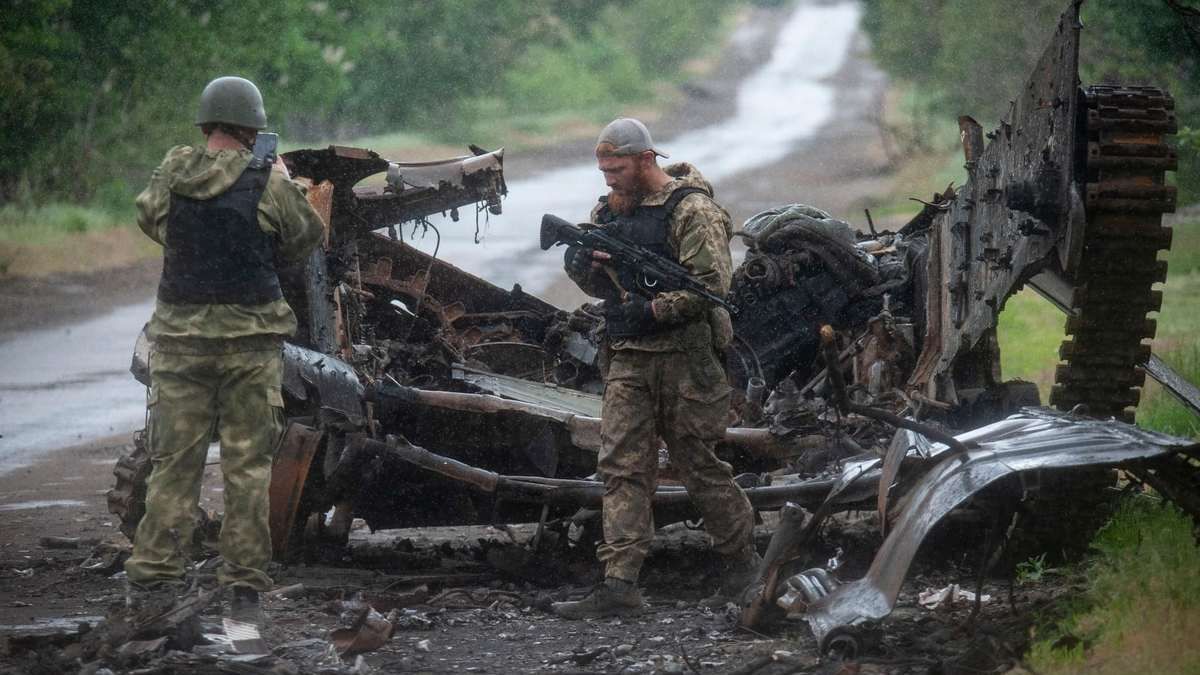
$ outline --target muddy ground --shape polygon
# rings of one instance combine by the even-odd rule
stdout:
[[[566,621],[547,612],[549,602],[582,595],[602,571],[588,550],[571,548],[551,561],[522,565],[534,526],[447,528],[370,532],[359,523],[347,549],[319,562],[278,565],[271,570],[278,588],[302,583],[305,591],[265,600],[266,636],[277,658],[301,672],[392,672],[585,673],[637,672],[786,673],[959,673],[1008,672],[1027,645],[1031,623],[1059,597],[1073,591],[1073,583],[1049,574],[1037,581],[1012,582],[1007,570],[988,580],[983,591],[992,597],[972,625],[969,604],[934,611],[918,606],[918,593],[955,583],[974,590],[981,542],[978,536],[945,535],[926,545],[907,580],[895,612],[878,627],[878,642],[850,663],[821,657],[805,623],[783,619],[753,631],[735,628],[722,610],[709,610],[696,604],[718,583],[704,533],[679,523],[660,530],[641,582],[650,610],[636,619]],[[0,672],[60,672],[52,657],[62,648],[20,636],[73,633],[82,621],[93,625],[124,602],[124,582],[114,575],[129,546],[105,508],[104,495],[115,458],[130,448],[118,438],[54,454],[57,476],[46,476],[44,464],[0,477],[5,524],[0,554]],[[380,649],[340,659],[330,648],[330,632],[342,625],[335,602],[362,596],[383,613],[398,607],[400,622],[395,634]],[[862,577],[880,540],[870,514],[849,514],[828,527],[810,560],[821,565],[841,548],[840,579]],[[211,514],[221,511],[219,471],[209,466],[201,506]],[[775,519],[769,512],[757,530],[759,549],[764,551]],[[223,605],[215,604],[203,618],[211,632],[218,632]],[[62,549],[54,536],[78,539],[78,548]],[[173,672],[188,672],[189,665],[175,664]],[[140,664],[134,660],[122,662],[131,671]]]
[[[895,612],[873,632],[877,640],[851,661],[821,657],[805,623],[782,619],[753,631],[733,627],[724,611],[701,608],[697,603],[716,583],[704,534],[679,524],[660,530],[641,582],[650,608],[641,617],[568,622],[546,611],[550,602],[580,595],[601,571],[586,551],[562,554],[553,561],[519,565],[534,531],[533,526],[449,528],[378,532],[356,529],[340,561],[276,565],[272,572],[279,588],[300,584],[304,588],[263,602],[269,622],[263,634],[274,649],[273,667],[309,672],[791,673],[956,673],[1009,672],[1026,645],[1032,620],[1056,598],[1073,591],[1070,583],[1049,576],[1031,584],[992,579],[983,586],[990,599],[972,624],[970,603],[931,611],[917,604],[918,593],[956,583],[973,590],[978,547],[942,543],[927,548],[911,572]],[[93,493],[52,519],[12,511],[6,531],[20,534],[0,552],[0,636],[0,672],[59,672],[52,656],[62,649],[21,635],[73,632],[78,622],[95,622],[124,603],[124,583],[113,575],[126,548]],[[397,609],[397,630],[382,647],[358,656],[338,657],[331,647],[331,631],[346,624],[339,601],[363,598],[382,613]],[[869,517],[852,516],[830,526],[812,557],[818,563],[841,548],[843,565],[838,575],[847,580],[862,576],[878,541]],[[55,534],[81,538],[81,548],[64,550],[37,543]],[[82,466],[96,466],[115,449],[81,450],[76,456]],[[210,468],[203,506],[220,508],[215,469]],[[215,604],[202,616],[208,632],[219,632],[222,604]],[[131,670],[162,660],[108,660]],[[45,488],[30,496],[61,499],[72,493]],[[758,527],[759,550],[764,549],[772,527]],[[188,672],[178,664],[170,672]]]

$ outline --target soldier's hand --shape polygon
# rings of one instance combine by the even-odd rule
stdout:
[[[629,295],[627,299],[606,312],[607,331],[611,337],[634,337],[648,334],[654,331],[657,323],[652,302],[639,295]]]
[[[587,275],[591,270],[593,266],[593,257],[597,252],[590,248],[572,245],[568,247],[564,254],[564,268],[571,276],[581,277]]]
[[[274,165],[273,165],[271,170],[279,172],[286,178],[290,179],[290,173],[287,168],[281,157],[276,156]]]

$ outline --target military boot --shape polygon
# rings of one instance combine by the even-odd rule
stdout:
[[[230,605],[230,618],[242,622],[261,627],[266,623],[265,615],[262,609],[258,592],[254,589],[243,586],[234,586],[232,599]]]
[[[743,596],[758,579],[763,558],[751,547],[745,552],[739,555],[726,557],[722,560],[721,569],[721,583],[716,593],[702,600],[700,604],[706,607],[723,607],[726,603],[742,604]]]
[[[188,585],[181,579],[176,579],[140,582],[136,582],[125,578],[125,601],[126,607],[136,610],[141,610],[147,607],[167,608],[174,604],[188,592]]]
[[[626,616],[638,614],[643,610],[644,600],[635,582],[626,581],[615,577],[608,577],[594,588],[585,598],[575,601],[552,603],[551,608],[552,612],[559,616],[570,619],[602,618],[612,616]]]

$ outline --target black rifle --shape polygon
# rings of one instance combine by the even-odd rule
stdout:
[[[574,245],[605,252],[610,255],[624,291],[637,291],[650,298],[656,293],[683,290],[691,292],[724,308],[732,315],[737,315],[737,308],[725,299],[713,293],[699,281],[690,275],[685,267],[678,263],[663,257],[645,248],[622,240],[606,233],[600,228],[583,229],[551,214],[545,214],[541,222],[540,243],[542,250],[548,250],[557,244]]]
[[[256,139],[252,150],[253,156],[248,168],[257,169],[270,168],[276,162],[278,139],[278,135],[274,133],[260,132],[256,135]]]

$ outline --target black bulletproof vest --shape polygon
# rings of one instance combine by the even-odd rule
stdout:
[[[172,193],[168,217],[163,271],[158,291],[158,299],[171,304],[263,304],[283,297],[274,263],[275,239],[259,227],[257,208],[272,170],[269,166],[262,169],[246,169],[234,184],[223,193],[210,199],[199,200]]]
[[[703,189],[695,187],[682,187],[675,189],[662,205],[652,206],[638,205],[631,215],[617,215],[612,213],[607,204],[607,197],[601,197],[602,206],[597,214],[597,222],[606,226],[606,231],[628,242],[642,246],[674,262],[678,262],[677,254],[670,249],[667,223],[671,214],[682,199],[693,193],[707,193]]]

